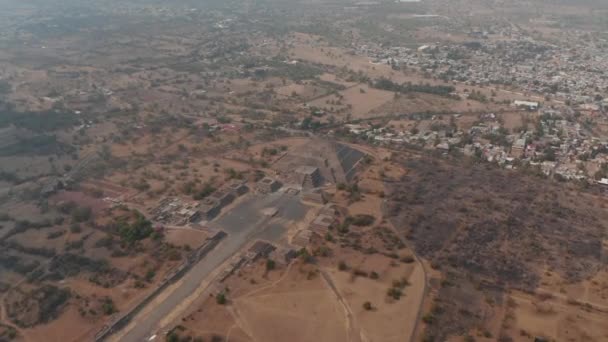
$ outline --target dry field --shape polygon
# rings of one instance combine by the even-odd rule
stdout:
[[[457,92],[463,94],[474,90],[483,94],[489,99],[493,98],[496,103],[480,103],[476,101],[455,101],[427,94],[411,94],[406,101],[402,100],[398,101],[403,103],[390,104],[377,108],[381,111],[389,110],[393,107],[395,111],[418,112],[440,108],[458,112],[485,110],[492,111],[509,107],[501,104],[504,101],[511,102],[515,100],[530,100],[543,102],[544,98],[531,94],[524,94],[519,92],[492,86],[488,87],[476,86],[457,83],[447,83],[440,80],[426,77],[418,72],[412,71],[403,72],[394,70],[386,64],[371,64],[368,58],[351,54],[343,49],[328,46],[324,43],[319,41],[317,37],[298,33],[293,35],[293,46],[290,52],[293,58],[299,58],[310,62],[323,64],[340,68],[345,67],[350,70],[363,73],[372,79],[387,78],[397,83],[403,83],[410,82],[414,84],[422,83],[434,85],[451,85],[455,87]],[[437,102],[444,103],[438,106]]]
[[[229,288],[227,305],[218,305],[211,296],[183,319],[181,324],[185,329],[179,335],[208,337],[215,335],[224,336],[231,341],[309,341],[313,340],[328,341],[397,341],[412,333],[425,279],[418,264],[392,265],[390,258],[381,255],[365,256],[353,251],[342,253],[343,257],[352,257],[353,265],[362,270],[375,270],[381,275],[378,280],[354,276],[348,271],[339,271],[335,267],[335,261],[324,260],[321,267],[297,261],[286,269],[282,268],[268,273],[264,271],[264,261],[246,267],[227,280],[225,286]],[[410,282],[400,300],[388,299],[386,291],[395,279],[406,279]],[[368,301],[372,303],[373,310],[364,309],[363,304]]]
[[[205,337],[212,335],[227,336],[230,340],[241,341],[307,341],[320,338],[324,341],[347,341],[346,320],[345,313],[332,291],[312,265],[297,264],[287,269],[279,269],[266,274],[264,270],[264,263],[260,262],[239,271],[237,276],[230,277],[225,285],[231,290],[227,293],[228,304],[224,306],[216,303],[214,298],[210,297],[201,306],[183,319],[182,324],[187,330],[183,335],[188,334]]]
[[[374,116],[369,113],[393,99],[394,94],[388,91],[380,90],[372,88],[365,84],[361,84],[347,89],[338,93],[340,97],[333,95],[329,95],[307,103],[308,106],[313,106],[327,110],[334,109],[348,109],[347,113],[352,114],[352,119],[366,119]]]
[[[300,270],[296,267],[289,272],[285,278],[269,287],[234,299],[233,304],[245,328],[256,340],[269,341],[287,341],[302,342],[314,340],[323,341],[348,341],[348,323],[343,309],[332,291],[319,274],[309,275],[310,271]]]
[[[401,266],[395,266],[388,257],[380,255],[365,256],[352,254],[352,258],[346,259],[354,268],[367,271],[374,270],[379,274],[379,279],[375,280],[364,277],[357,277],[349,272],[342,272],[335,269],[327,271],[335,283],[338,291],[344,298],[349,308],[353,314],[355,323],[360,330],[360,335],[364,341],[402,341],[406,336],[410,336],[414,329],[419,308],[424,291],[424,274],[420,265],[416,263],[408,264]],[[405,289],[403,297],[397,300],[387,297],[386,292],[393,282],[405,278],[409,284]],[[363,308],[364,302],[370,302],[373,308],[369,311]]]

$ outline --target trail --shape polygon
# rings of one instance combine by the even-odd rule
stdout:
[[[355,318],[350,308],[335,285],[330,275],[324,270],[319,270],[326,284],[332,291],[337,298],[344,310],[346,314],[346,329],[349,342],[365,342],[368,340],[363,335],[361,329],[357,327]]]

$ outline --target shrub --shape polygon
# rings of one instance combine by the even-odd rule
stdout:
[[[358,276],[364,277],[368,277],[369,276],[367,272],[364,271],[359,269],[355,269],[354,271],[353,269],[353,275]]]
[[[70,232],[73,233],[80,233],[82,230],[81,226],[79,224],[75,223],[70,226]]]
[[[151,269],[146,272],[145,279],[147,282],[151,282],[155,276],[156,274],[156,272],[152,269]]]
[[[302,248],[299,252],[299,257],[306,263],[312,263],[316,260],[314,258],[309,252],[306,248]]]
[[[65,234],[65,231],[61,230],[62,231],[52,232],[47,234],[47,239],[55,239]]]
[[[338,265],[338,269],[341,271],[345,271],[348,270],[348,266],[345,261],[340,261]]]
[[[372,302],[367,301],[363,303],[363,308],[367,311],[371,311],[373,308],[372,304],[370,303]]]
[[[94,247],[99,248],[104,247],[108,248],[112,246],[113,242],[113,237],[110,235],[104,236],[106,237],[101,238],[94,243]]]
[[[276,268],[276,264],[274,260],[270,259],[269,258],[266,262],[266,270],[269,271],[274,270]]]
[[[227,299],[224,293],[220,293],[216,295],[216,300],[217,304],[221,305],[225,305],[227,301]]]
[[[431,313],[428,313],[424,315],[422,319],[424,323],[429,325],[433,324],[436,320],[435,316]]]
[[[407,264],[415,262],[415,258],[411,255],[408,255],[403,257],[402,256],[401,260],[403,263],[407,263]]]
[[[111,298],[107,297],[106,296],[103,300],[102,307],[102,311],[104,314],[105,315],[110,315],[116,312],[117,311]]]
[[[152,223],[145,218],[141,213],[137,212],[136,220],[133,224],[129,224],[125,222],[121,222],[119,225],[119,232],[123,241],[131,245],[137,241],[142,240],[150,236],[153,231],[152,227]]]
[[[352,222],[351,223],[356,226],[368,226],[372,225],[375,221],[375,217],[370,215],[360,214],[362,215],[356,215],[356,216],[352,218]]]
[[[49,285],[45,285],[31,293],[31,298],[37,298],[39,305],[38,322],[43,323],[49,322],[59,316],[61,310],[67,303],[72,294],[68,289],[64,289]]]
[[[399,300],[403,293],[402,293],[401,289],[395,287],[391,287],[387,292],[387,294],[390,298],[391,297],[396,300]]]
[[[76,207],[72,212],[72,219],[76,222],[83,222],[87,221],[91,218],[92,214],[92,212],[91,208],[87,207]]]
[[[180,339],[178,334],[172,331],[166,335],[166,341],[169,342],[179,342]]]
[[[404,278],[402,278],[398,280],[393,280],[392,285],[393,283],[393,287],[401,289],[405,288],[405,287],[410,285],[408,280]]]
[[[201,190],[196,192],[193,196],[194,199],[197,200],[201,200],[207,197],[213,193],[214,191],[215,193],[216,188],[211,185],[212,184],[206,183]]]

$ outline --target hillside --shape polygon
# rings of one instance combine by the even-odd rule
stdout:
[[[388,184],[387,203],[386,210],[397,228],[401,230],[420,256],[430,261],[433,268],[440,270],[444,278],[435,305],[443,308],[434,313],[438,322],[431,334],[441,339],[450,334],[462,334],[473,326],[485,322],[483,298],[493,297],[499,303],[507,289],[515,289],[531,293],[538,289],[545,272],[552,272],[569,284],[577,283],[594,276],[607,264],[605,247],[607,214],[604,208],[606,199],[601,195],[520,172],[496,169],[490,166],[453,164],[447,161],[423,157],[416,159],[401,158],[401,162],[409,172],[395,183]],[[462,315],[462,309],[473,314],[468,318]],[[451,309],[456,316],[449,315]]]

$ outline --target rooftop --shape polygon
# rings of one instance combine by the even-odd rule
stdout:
[[[301,174],[312,174],[319,170],[317,169],[319,168],[312,166],[301,166],[297,168],[295,172]]]

